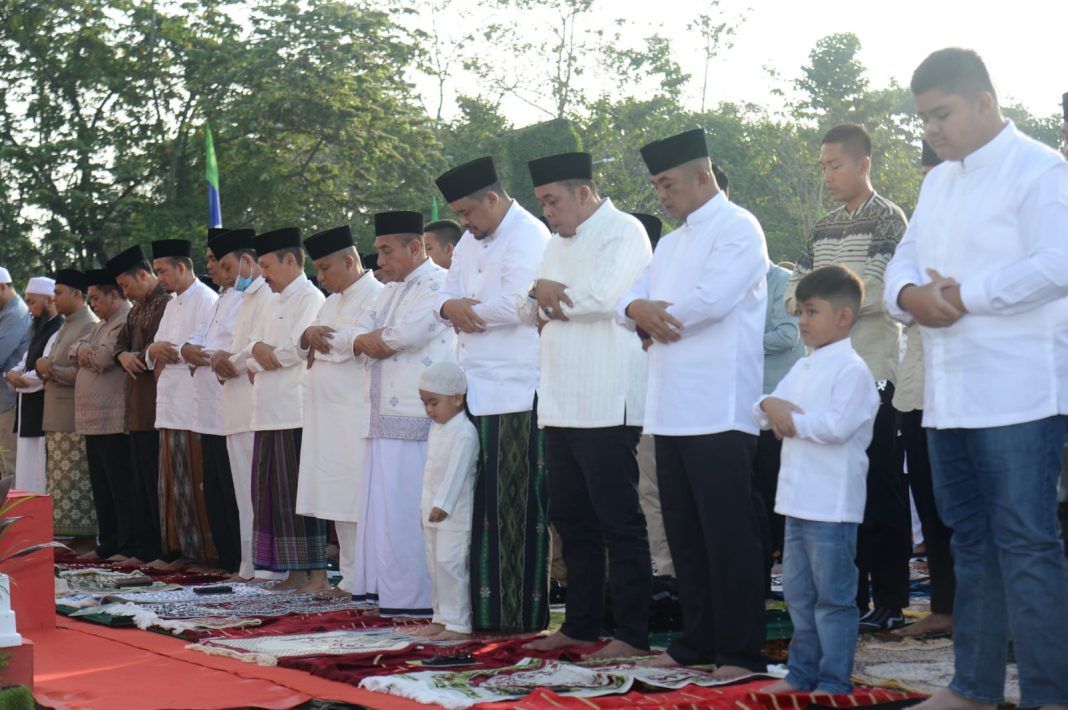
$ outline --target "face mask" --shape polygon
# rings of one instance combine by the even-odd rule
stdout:
[[[239,292],[243,292],[255,281],[251,274],[248,276],[243,276],[239,273],[235,281],[235,290]]]

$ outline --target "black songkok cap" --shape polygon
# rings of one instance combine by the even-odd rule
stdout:
[[[478,191],[486,188],[498,182],[498,178],[492,157],[482,157],[453,168],[437,178],[436,183],[445,200],[450,203],[468,196]]]
[[[662,233],[662,221],[654,215],[643,213],[629,213],[634,217],[640,221],[645,230],[652,245],[655,247]]]
[[[316,260],[344,249],[354,246],[351,230],[347,224],[317,233],[304,240],[304,247],[312,260]]]
[[[113,286],[117,287],[117,283],[111,272],[107,269],[93,269],[85,272],[86,282],[87,286]]]
[[[252,242],[255,233],[253,229],[234,229],[227,231],[210,242],[209,246],[216,260],[222,259],[226,255],[238,250],[245,249],[253,249]]]
[[[287,227],[263,233],[251,239],[252,245],[259,257],[283,249],[301,247],[301,236],[299,228],[293,227]]]
[[[705,129],[697,128],[667,138],[649,143],[639,149],[651,175],[656,175],[676,167],[692,160],[709,156],[706,140]]]
[[[209,227],[207,230],[207,238],[209,242],[226,233],[229,231],[233,231],[226,228],[218,227]]]
[[[115,256],[107,262],[106,267],[109,272],[115,277],[142,263],[147,263],[147,257],[144,251],[140,245],[136,245],[127,249]]]
[[[933,167],[939,165],[942,161],[926,140],[922,140],[922,144],[921,167]]]
[[[56,285],[62,285],[85,292],[88,288],[88,284],[86,274],[81,271],[73,269],[62,269],[57,272],[55,276],[55,281]]]
[[[422,213],[411,211],[393,211],[389,212],[382,212],[374,214],[375,232],[375,237],[399,234],[422,234],[424,222]]]
[[[1068,91],[1062,95],[1062,101],[1063,113],[1064,121],[1068,121]]]
[[[166,257],[191,258],[192,254],[192,245],[190,241],[179,239],[167,239],[152,242],[153,259],[166,258]]]
[[[569,180],[593,180],[592,156],[588,153],[580,152],[569,152],[536,159],[528,162],[528,166],[534,188],[548,184]]]

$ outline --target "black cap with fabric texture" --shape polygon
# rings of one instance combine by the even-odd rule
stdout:
[[[695,159],[709,157],[709,152],[707,146],[705,129],[697,128],[666,138],[649,143],[639,149],[651,175],[656,175]]]
[[[536,159],[528,162],[528,167],[534,188],[548,184],[569,180],[592,180],[593,174],[592,157],[589,153],[579,152],[569,152]]]
[[[921,167],[933,167],[939,165],[942,161],[932,147],[931,147],[926,140],[922,140]]]
[[[179,239],[166,239],[152,242],[153,259],[165,258],[169,257],[176,258],[191,258],[192,254],[192,245],[190,241]]]
[[[317,233],[304,240],[304,247],[312,260],[317,260],[341,250],[355,246],[349,225],[344,225]]]
[[[498,182],[498,178],[492,157],[487,156],[476,159],[455,167],[438,177],[435,181],[445,200],[450,203],[468,196],[478,191],[486,188]]]
[[[411,211],[388,211],[374,214],[375,237],[399,234],[422,234],[424,222],[422,213]]]
[[[252,238],[252,246],[259,257],[283,249],[301,247],[301,234],[299,228],[293,227],[285,227],[260,234]]]
[[[117,282],[111,272],[107,269],[92,269],[85,272],[86,281],[87,287],[98,286],[117,286]]]
[[[662,233],[662,229],[663,225],[661,220],[653,215],[645,213],[629,213],[634,217],[640,221],[645,230],[652,245],[655,247]]]
[[[88,288],[88,284],[86,274],[81,271],[73,269],[62,269],[57,272],[54,279],[56,284],[65,286],[85,292]]]
[[[106,265],[107,270],[115,277],[142,263],[147,263],[148,259],[143,249],[140,245],[136,245],[127,249],[110,259]]]
[[[253,249],[252,242],[255,235],[254,229],[234,229],[228,231],[212,240],[209,246],[216,260],[222,259],[226,255],[238,250],[245,249]]]
[[[207,230],[207,238],[209,242],[226,233],[233,230],[227,228],[217,227],[209,227]]]

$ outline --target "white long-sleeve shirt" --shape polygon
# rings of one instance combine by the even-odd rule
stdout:
[[[804,411],[792,414],[797,435],[783,440],[775,513],[811,521],[861,523],[864,516],[868,462],[866,451],[871,442],[874,421],[880,402],[871,371],[846,338],[818,349],[795,363],[771,394],[761,397],[753,407],[753,413],[762,429],[771,429],[767,417],[760,405],[768,396],[786,400]]]
[[[189,287],[168,302],[152,342],[171,342],[178,351],[194,334],[201,323],[209,318],[218,297],[214,292],[196,278]],[[194,382],[187,362],[182,357],[178,363],[164,366],[157,383],[155,424],[157,429],[192,430],[195,418],[194,395]],[[155,367],[155,361],[146,350],[145,361],[150,370]]]
[[[636,299],[662,300],[673,304],[666,310],[684,324],[680,340],[669,344],[654,343],[648,350],[648,385],[645,406],[645,434],[698,435],[735,430],[756,435],[758,431],[752,412],[752,403],[761,395],[763,375],[763,334],[766,311],[768,259],[764,235],[758,221],[749,212],[730,202],[721,192],[689,215],[683,225],[662,238],[641,277],[619,303],[618,316],[624,320],[626,307]]]
[[[574,306],[561,305],[569,321],[551,320],[542,328],[540,350],[541,379],[539,388],[538,419],[540,426],[591,428],[624,425],[640,426],[644,420],[646,379],[646,355],[636,334],[616,321],[615,308],[623,294],[631,287],[651,259],[652,249],[641,223],[605,199],[597,211],[578,227],[573,237],[552,237],[536,277],[563,283]]]
[[[462,411],[443,424],[432,423],[427,440],[427,457],[424,473],[421,509],[423,526],[448,530],[471,530],[473,525],[473,505],[476,467],[480,447],[478,433],[473,424]],[[427,522],[430,511],[437,506],[449,516],[443,521],[436,523]]]
[[[247,370],[255,374],[252,390],[252,431],[271,431],[301,428],[303,424],[303,408],[307,371],[305,358],[301,355],[298,344],[300,335],[314,320],[325,299],[320,290],[302,273],[281,292],[265,313],[245,349]],[[273,353],[283,367],[265,371],[252,356],[252,351],[259,341],[274,347]]]
[[[226,434],[223,398],[223,386],[209,365],[195,368],[193,375],[193,403],[194,415],[191,430],[202,434],[221,435]],[[218,350],[229,351],[238,314],[242,301],[242,293],[230,288],[221,293],[210,312],[209,318],[201,323],[194,334],[187,340],[188,344],[201,346],[208,355]]]
[[[231,341],[226,351],[232,354],[230,360],[239,373],[238,377],[227,379],[223,385],[224,430],[227,435],[251,431],[252,411],[252,386],[247,377],[247,363],[251,340],[258,325],[265,319],[277,296],[261,275],[255,279],[241,295],[241,301],[238,310]]]
[[[484,333],[458,333],[458,362],[466,371],[469,385],[468,404],[472,413],[477,416],[527,411],[531,408],[538,383],[538,334],[535,325],[523,321],[517,310],[517,297],[527,294],[550,237],[548,229],[534,216],[514,200],[503,220],[492,234],[480,240],[465,232],[455,249],[451,266],[435,304],[435,313],[439,313],[444,302],[451,299],[471,298],[480,301],[472,310],[487,324]]]
[[[958,280],[966,314],[949,328],[921,328],[925,358],[924,426],[935,428],[983,428],[1025,423],[1067,411],[1068,369],[1063,363],[1068,357],[1068,234],[1068,165],[1058,153],[1019,132],[1010,121],[995,138],[960,161],[946,161],[926,175],[910,226],[886,272],[885,306],[891,315],[906,322],[911,318],[897,303],[901,290],[911,284],[929,284],[928,268]]]

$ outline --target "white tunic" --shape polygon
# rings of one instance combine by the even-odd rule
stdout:
[[[866,451],[871,442],[874,421],[880,402],[871,371],[852,346],[849,337],[818,349],[796,362],[770,395],[797,405],[804,412],[792,414],[797,435],[784,439],[775,508],[778,514],[811,521],[861,523],[864,517],[868,463]],[[762,429],[771,429],[767,416],[760,407],[764,395],[752,409]]]
[[[421,511],[424,528],[435,528],[445,530],[472,530],[475,474],[480,445],[477,429],[462,410],[444,424],[433,423],[429,433],[422,491]],[[438,508],[447,513],[446,520],[435,523],[428,522],[428,516],[433,508]]]
[[[330,354],[315,353],[313,366],[308,370],[304,409],[304,418],[296,508],[298,514],[336,521],[357,522],[358,499],[362,475],[365,440],[359,432],[366,432],[369,418],[366,394],[367,368],[353,354],[351,342],[340,341],[335,337]],[[313,324],[328,326],[336,331],[353,327],[384,286],[368,270],[344,292],[333,294],[327,298]],[[307,357],[307,350],[301,349],[302,356]]]
[[[230,360],[239,373],[239,377],[227,379],[223,386],[224,429],[227,435],[247,432],[251,432],[252,408],[252,384],[248,381],[246,364],[249,356],[246,352],[249,347],[256,328],[265,318],[268,311],[273,305],[277,297],[261,275],[255,279],[241,295],[241,302],[238,312],[231,341],[226,351],[232,353]]]
[[[481,302],[472,309],[486,324],[486,332],[458,334],[458,363],[465,369],[468,379],[468,402],[471,413],[477,416],[530,411],[538,381],[538,332],[533,324],[524,322],[517,311],[517,298],[527,294],[550,237],[548,229],[534,216],[514,200],[501,223],[492,234],[480,240],[465,232],[454,251],[452,264],[434,306],[434,312],[439,314],[443,302],[452,299],[471,298]]]
[[[303,408],[306,380],[306,361],[299,351],[298,342],[300,335],[314,320],[325,299],[320,290],[302,273],[281,292],[255,328],[249,344],[245,349],[245,367],[255,375],[252,391],[252,431],[274,431],[301,428],[303,424]],[[266,372],[251,355],[254,346],[261,342],[274,347],[274,354],[283,367]]]
[[[171,342],[178,351],[194,334],[201,323],[209,318],[218,296],[197,278],[187,289],[173,298],[167,303],[153,342]],[[165,365],[157,381],[155,428],[187,431],[193,428],[195,410],[193,406],[194,386],[188,363],[183,359],[173,365]],[[155,361],[146,351],[145,360],[149,369],[155,368]]]
[[[910,227],[886,270],[885,306],[891,315],[907,322],[911,317],[896,303],[902,288],[930,283],[927,268],[958,280],[966,314],[949,328],[921,328],[925,358],[924,426],[934,428],[985,428],[1024,423],[1066,412],[1068,383],[1068,349],[1065,339],[1068,318],[1068,164],[1051,149],[1021,134],[1010,121],[995,138],[960,161],[946,161],[926,175]],[[1057,328],[1061,328],[1061,351],[1057,342]]]
[[[622,326],[615,318],[615,306],[649,263],[652,252],[645,230],[637,219],[615,208],[607,198],[595,213],[578,227],[574,237],[553,236],[536,277],[563,283],[574,306],[561,305],[568,321],[550,320],[541,331],[538,426],[589,428],[623,425],[640,426],[643,420],[646,382],[646,355],[635,332]]]
[[[650,263],[632,289],[620,300],[618,315],[625,319],[625,308],[637,298],[671,302],[668,312],[684,324],[680,340],[669,344],[655,343],[650,347],[644,433],[664,435],[700,435],[735,430],[756,435],[758,431],[751,406],[762,393],[763,365],[763,333],[766,311],[766,274],[769,265],[764,235],[758,221],[749,212],[730,202],[721,192],[688,216],[684,224],[660,240]]]
[[[223,399],[223,386],[209,365],[195,368],[193,375],[194,396],[193,401],[194,416],[191,428],[194,432],[211,435],[226,435]],[[208,356],[218,350],[229,351],[238,312],[242,302],[242,293],[230,287],[220,294],[207,320],[203,321],[192,336],[187,340],[188,344],[201,346]]]

